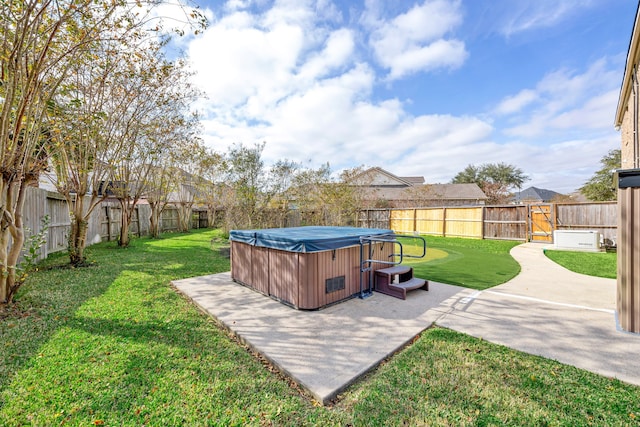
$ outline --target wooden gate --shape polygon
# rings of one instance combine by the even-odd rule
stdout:
[[[555,216],[552,204],[530,204],[528,216],[529,224],[529,241],[538,242],[553,242],[553,232],[555,228]]]

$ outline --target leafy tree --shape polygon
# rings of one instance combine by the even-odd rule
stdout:
[[[451,182],[454,183],[476,183],[488,197],[487,203],[492,204],[506,203],[509,199],[511,195],[510,190],[517,188],[521,188],[522,184],[530,178],[519,168],[515,166],[500,162],[483,164],[479,166],[469,165],[455,176]]]
[[[151,169],[148,178],[148,189],[146,194],[147,201],[150,207],[150,216],[149,233],[150,237],[155,238],[160,237],[160,225],[161,215],[168,205],[170,195],[175,189],[176,182],[173,178],[173,170],[169,162],[168,157],[163,156],[155,167]]]
[[[332,185],[331,172],[329,165],[325,164],[316,169],[310,168],[301,168],[293,178],[291,187],[287,195],[290,201],[296,208],[304,225],[324,225],[328,224],[327,218],[330,214],[332,202],[329,196],[330,191],[327,187]]]
[[[134,28],[139,21],[135,17],[137,5],[121,1],[101,0],[10,0],[0,2],[0,111],[0,219],[0,304],[10,303],[22,281],[16,279],[16,265],[25,240],[22,212],[26,187],[37,182],[47,165],[48,148],[55,143],[52,135],[56,129],[48,120],[56,97],[63,90],[75,64],[86,59],[86,50],[99,40],[111,38],[116,27],[126,31]]]
[[[479,185],[482,183],[482,179],[480,175],[480,171],[481,167],[469,164],[464,170],[460,172],[453,178],[452,183],[475,183]]]
[[[168,205],[173,204],[177,206],[179,214],[179,230],[188,232],[192,206],[194,202],[195,194],[194,182],[199,170],[192,166],[197,163],[200,155],[204,150],[200,140],[193,132],[197,129],[197,124],[185,126],[187,122],[179,119],[174,121],[168,120],[164,129],[164,145],[157,158],[147,177],[145,195],[151,209],[149,234],[153,237],[159,237],[161,217],[162,213]]]
[[[621,167],[621,149],[615,149],[609,151],[600,161],[602,168],[594,173],[594,175],[579,189],[589,200],[596,201],[612,201],[617,200],[617,195],[613,180],[614,171]]]
[[[262,201],[263,189],[266,185],[266,175],[264,162],[262,158],[262,154],[265,144],[256,144],[252,147],[246,147],[242,144],[231,146],[226,156],[227,174],[227,181],[233,190],[233,198],[225,208],[225,228],[228,230],[236,228],[257,228],[259,221],[258,216],[259,210],[267,205]]]
[[[265,165],[262,155],[265,142],[248,147],[241,144],[233,145],[229,150],[224,161],[226,168],[226,181],[230,187],[232,196],[225,207],[225,226],[227,230],[235,228],[259,228],[270,226],[275,223],[281,223],[284,214],[283,205],[287,200],[282,196],[290,184],[290,178],[297,168],[295,164],[286,160],[280,161],[271,167]]]
[[[191,219],[193,210],[193,206],[199,195],[202,178],[202,172],[203,162],[201,161],[206,154],[206,149],[199,139],[193,139],[183,144],[182,148],[176,151],[173,170],[174,170],[174,179],[177,180],[174,191],[169,202],[177,207],[178,213],[178,229],[182,232],[188,232],[191,227]]]
[[[21,282],[16,276],[16,265],[26,238],[22,216],[25,188],[37,182],[40,174],[48,167],[48,158],[54,150],[58,158],[68,158],[85,177],[101,159],[63,131],[74,128],[65,125],[63,117],[74,117],[70,110],[79,108],[86,99],[75,96],[78,91],[90,87],[84,79],[91,68],[82,65],[95,65],[97,74],[104,75],[111,67],[109,62],[113,57],[116,64],[121,54],[140,55],[147,51],[149,40],[165,43],[163,23],[153,9],[161,3],[155,0],[138,0],[134,2],[123,0],[10,0],[0,2],[0,134],[0,253],[0,304],[10,303]],[[86,212],[83,198],[76,193],[76,200],[81,200],[72,210],[72,219],[79,230],[77,236],[72,232],[72,241],[84,246],[82,216],[76,212]],[[85,108],[78,120],[84,122],[77,127],[82,129],[92,119],[96,125],[105,117],[97,107],[100,103],[93,99],[90,108]],[[186,11],[187,21],[197,21],[203,26],[207,20],[196,10]],[[68,169],[61,174],[71,177],[68,188],[82,181]],[[99,49],[109,45],[108,40],[113,48],[109,50]],[[103,80],[102,85],[110,85],[109,80]],[[157,26],[151,25],[152,20],[156,20]]]
[[[159,51],[147,49],[144,53],[137,53],[139,60],[132,64],[132,73],[130,78],[122,82],[120,98],[129,100],[125,109],[118,111],[120,118],[117,130],[120,142],[115,151],[119,154],[112,160],[112,181],[111,191],[120,204],[122,212],[122,218],[119,245],[125,248],[129,243],[129,229],[137,203],[146,193],[149,188],[149,178],[153,169],[167,153],[177,145],[192,146],[197,138],[198,121],[196,116],[189,117],[188,111],[190,103],[198,95],[188,81],[189,73],[183,61],[168,62]]]
[[[226,203],[229,193],[229,188],[224,182],[225,161],[224,156],[212,150],[204,150],[199,160],[200,166],[201,179],[197,183],[197,201],[207,208],[208,227],[212,228],[215,226],[218,212]]]

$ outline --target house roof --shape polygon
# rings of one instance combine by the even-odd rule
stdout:
[[[368,195],[372,198],[387,200],[440,200],[444,199],[449,200],[486,200],[488,196],[475,184],[431,184],[416,186],[408,188],[389,188],[379,187],[371,188],[367,190]]]
[[[382,187],[410,187],[416,185],[422,184],[425,182],[424,177],[417,176],[411,177],[400,177],[379,167],[372,167],[358,174],[351,179],[351,183],[355,185]]]
[[[425,178],[422,176],[415,176],[413,177],[400,177],[401,179],[410,183],[413,185],[420,185],[425,183]]]
[[[530,187],[515,194],[514,199],[517,202],[524,200],[532,200],[551,201],[552,199],[560,194],[554,191],[545,189],[541,189],[536,187]]]

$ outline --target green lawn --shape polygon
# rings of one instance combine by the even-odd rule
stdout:
[[[229,262],[209,247],[214,231],[202,231],[155,240],[137,238],[128,249],[116,249],[113,243],[94,245],[87,253],[96,265],[79,269],[64,269],[65,257],[52,256],[18,293],[18,303],[11,311],[0,313],[0,426],[102,425],[111,426],[312,425],[344,426],[461,425],[626,425],[637,423],[640,412],[640,388],[439,328],[428,329],[412,344],[346,391],[332,408],[319,407],[211,320],[169,286],[169,280],[229,270]]]
[[[504,283],[517,275],[520,271],[520,266],[509,254],[510,250],[521,242],[454,238],[447,238],[435,236],[425,236],[427,243],[427,256],[423,259],[414,259],[406,258],[403,263],[413,266],[415,276],[434,281],[481,290]],[[401,239],[408,254],[419,254],[418,239]]]
[[[617,276],[617,252],[598,252],[598,253],[571,251],[545,250],[545,255],[550,259],[562,266],[570,270],[575,272],[592,276],[615,279]]]

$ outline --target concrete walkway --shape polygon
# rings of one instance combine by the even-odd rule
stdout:
[[[509,282],[482,292],[478,292],[452,305],[449,313],[436,320],[438,325],[529,353],[542,356],[610,377],[614,377],[633,384],[640,385],[640,366],[637,362],[640,351],[640,335],[630,334],[617,329],[615,314],[616,302],[616,280],[604,279],[573,273],[546,258],[541,244],[529,243],[512,248],[511,255],[521,264],[522,272]]]
[[[319,402],[328,403],[358,378],[408,343],[423,330],[435,324],[526,352],[539,355],[591,371],[640,385],[640,365],[635,362],[640,351],[640,336],[622,332],[616,329],[615,314],[615,281],[574,274],[544,257],[542,245],[529,243],[515,247],[511,253],[522,266],[522,273],[507,283],[481,292],[430,281],[430,291],[417,290],[410,293],[405,301],[377,293],[366,299],[354,299],[317,311],[298,311],[231,281],[229,273],[186,279],[172,282],[176,288],[312,394]]]
[[[257,292],[231,281],[230,272],[214,275],[174,281],[173,285],[206,312],[215,318],[253,349],[257,351],[309,392],[320,402],[327,404],[341,391],[362,375],[378,365],[383,360],[411,341],[415,336],[433,324],[438,317],[449,309],[444,303],[460,293],[469,294],[467,289],[430,282],[430,291],[417,290],[410,293],[406,301],[377,293],[366,299],[355,298],[317,311],[302,311],[291,308]]]

